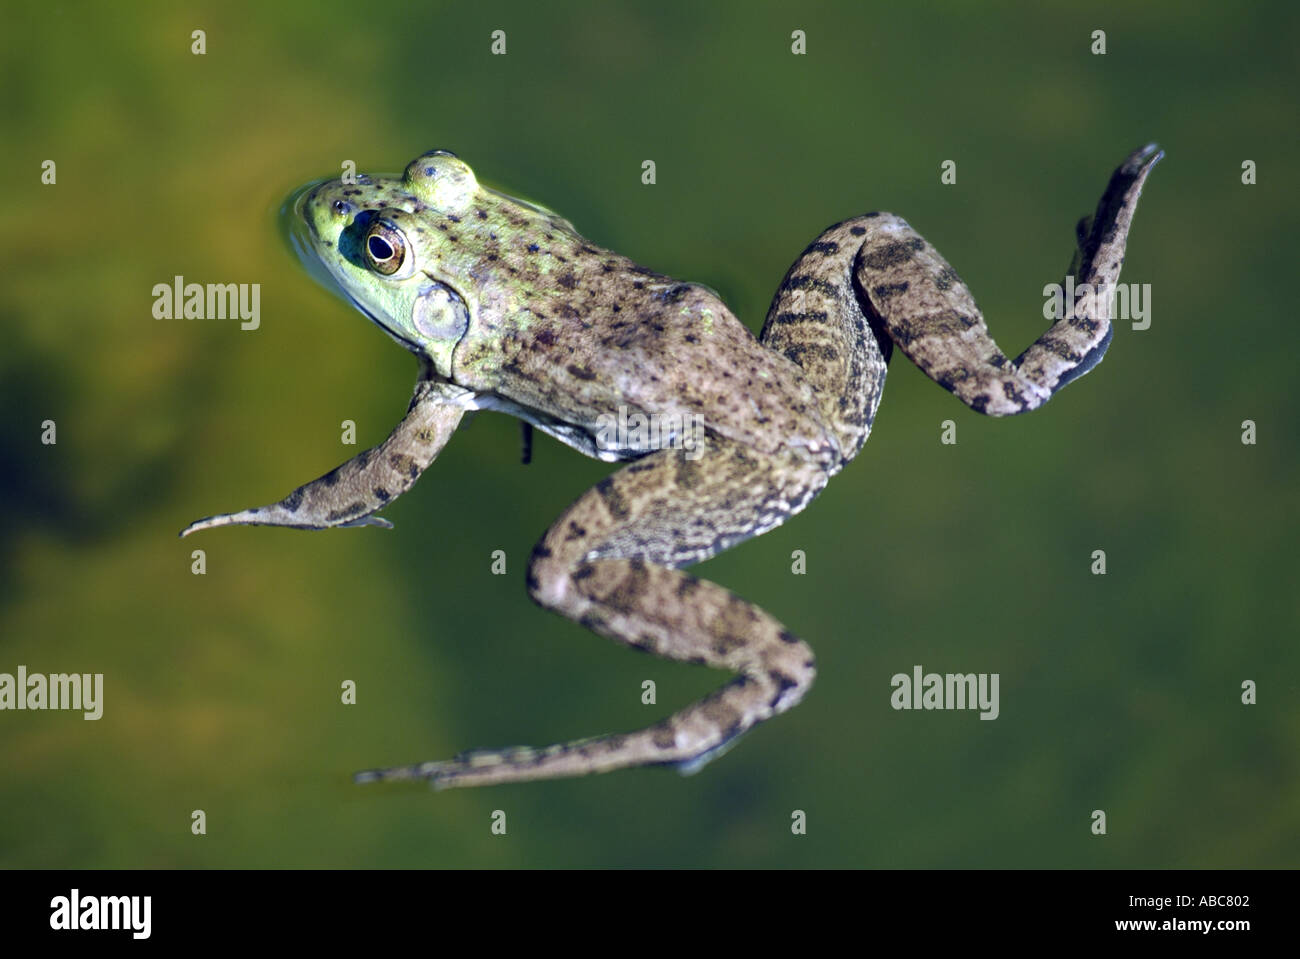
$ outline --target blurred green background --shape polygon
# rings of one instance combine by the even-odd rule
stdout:
[[[1163,867],[1295,866],[1300,863],[1295,338],[1297,13],[1294,5],[941,5],[924,13],[863,5],[519,4],[8,4],[3,36],[0,352],[0,671],[104,672],[104,719],[54,712],[0,712],[0,867],[960,866]],[[1034,415],[996,422],[975,415],[897,358],[871,442],[806,514],[696,570],[763,604],[818,651],[820,676],[809,699],[691,779],[660,769],[436,795],[418,784],[356,788],[353,770],[511,743],[541,743],[644,726],[712,689],[723,675],[629,652],[531,604],[522,582],[529,549],[567,504],[610,469],[539,435],[533,465],[520,466],[516,422],[483,414],[387,515],[397,528],[307,533],[247,527],[176,539],[192,518],[271,501],[357,452],[340,444],[340,422],[355,419],[362,446],[381,440],[404,411],[416,364],[375,327],[313,283],[281,242],[274,215],[287,192],[352,160],[361,171],[393,171],[432,146],[454,149],[488,182],[564,213],[591,239],[671,275],[711,284],[755,332],[784,270],[826,224],[874,208],[904,214],[971,284],[1003,349],[1014,356],[1042,331],[1042,290],[1069,262],[1075,219],[1092,210],[1114,165],[1148,139],[1167,149],[1143,197],[1123,279],[1153,288],[1151,329],[1118,328],[1107,362]],[[890,677],[912,669],[1000,673],[1002,716],[891,710]],[[244,333],[234,321],[154,320],[151,287],[180,273],[190,282],[261,283],[261,329]],[[940,421],[957,421],[958,445],[939,445]],[[639,703],[644,679],[657,681],[659,706]],[[509,575],[489,574],[494,549],[507,551]],[[190,835],[192,809],[207,812],[207,836]],[[1090,835],[1092,810],[1108,813],[1108,835]],[[1096,548],[1107,550],[1108,575],[1088,573]],[[807,31],[807,55],[791,55],[791,30]],[[1259,705],[1239,703],[1246,679],[1259,683]],[[39,443],[44,419],[57,421],[57,446]],[[1258,186],[1240,184],[1242,161],[1258,164]],[[1258,423],[1258,445],[1240,443],[1242,420]],[[494,29],[507,31],[507,55],[489,54]],[[345,679],[358,683],[358,705],[339,704]],[[1106,30],[1107,55],[1089,53],[1093,29]],[[957,162],[957,185],[940,185],[942,161]],[[808,835],[790,834],[794,809],[807,812]],[[57,185],[40,184],[42,161],[57,162]],[[793,550],[807,551],[807,575],[791,575]],[[643,160],[657,162],[657,185],[640,184]],[[192,30],[206,30],[206,55],[190,53]],[[191,550],[202,548],[208,573],[191,575]],[[507,813],[507,836],[488,831],[496,809]]]

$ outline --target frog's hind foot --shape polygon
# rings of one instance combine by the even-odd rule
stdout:
[[[658,765],[675,767],[682,775],[692,775],[731,749],[749,727],[708,728],[708,714],[692,707],[648,729],[633,733],[594,737],[538,748],[524,746],[469,751],[450,759],[356,772],[352,780],[357,784],[426,780],[436,790],[588,775],[636,766]],[[705,701],[713,713],[730,706],[727,700],[740,698],[738,691],[728,694],[726,686]],[[744,676],[728,685],[745,686]]]

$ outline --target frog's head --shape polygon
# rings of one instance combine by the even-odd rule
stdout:
[[[312,183],[300,189],[286,203],[284,212],[292,245],[311,273],[327,287],[335,289],[406,348],[432,361],[440,376],[449,377],[452,351],[466,332],[476,306],[470,262],[476,253],[472,235],[458,236],[456,226],[483,193],[470,167],[450,153],[438,150],[424,154],[411,163],[401,177],[356,175],[347,181],[341,179]]]

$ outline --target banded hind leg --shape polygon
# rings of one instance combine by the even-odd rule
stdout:
[[[692,461],[681,450],[661,450],[625,467],[584,494],[551,528],[533,553],[528,576],[529,592],[538,603],[602,635],[660,657],[728,669],[738,675],[713,694],[647,729],[548,746],[471,751],[453,759],[357,774],[358,781],[428,778],[437,788],[494,784],[582,775],[641,765],[672,764],[690,772],[721,753],[749,728],[797,704],[814,681],[812,650],[766,611],[718,585],[679,570],[775,526],[800,509],[826,484],[826,467],[786,454],[763,454],[711,434],[704,456]]]
[[[997,347],[968,288],[942,256],[901,218],[889,213],[873,213],[836,224],[816,239],[790,270],[775,297],[761,340],[802,366],[822,398],[823,413],[834,426],[846,459],[852,458],[866,439],[883,387],[886,364],[894,344],[927,375],[979,413],[1002,417],[1041,407],[1052,394],[1099,364],[1112,337],[1108,293],[1118,281],[1137,201],[1148,174],[1163,155],[1153,144],[1133,152],[1114,173],[1094,213],[1077,226],[1077,250],[1069,272],[1077,295],[1063,316],[1013,362]]]

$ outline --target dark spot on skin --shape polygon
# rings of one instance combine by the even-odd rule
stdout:
[[[714,653],[719,657],[725,657],[731,652],[746,645],[745,638],[728,634],[724,634],[717,637],[711,648]]]
[[[304,497],[303,491],[300,487],[290,494],[282,501],[281,506],[289,512],[296,512],[300,507]]]
[[[476,212],[477,217],[481,220],[487,219],[487,215],[485,211],[481,209],[477,209]]]
[[[366,511],[366,504],[360,501],[356,501],[341,509],[329,513],[326,518],[327,522],[334,523],[334,522],[343,521],[356,517]]]
[[[570,363],[566,368],[571,375],[580,380],[589,381],[596,379],[596,374],[590,370]]]
[[[938,273],[935,277],[935,287],[941,291],[947,291],[956,283],[961,282],[958,274],[949,266]]]
[[[681,490],[688,491],[698,486],[703,476],[699,461],[693,461],[681,456],[674,461],[675,469],[675,482]]]
[[[594,614],[589,614],[582,616],[579,620],[579,624],[584,627],[592,631],[598,631],[606,625],[606,620],[598,615]]]
[[[982,414],[986,414],[989,401],[989,397],[985,395],[981,395],[973,400],[970,404],[971,408],[976,412]]]
[[[863,236],[867,232],[865,228],[860,226],[853,226],[850,231],[853,235],[858,236]]]
[[[569,532],[564,541],[569,542],[584,538],[587,534],[587,530],[583,527],[579,526],[576,522],[570,521],[569,528]]]
[[[528,252],[535,253],[539,252],[540,248],[537,244],[529,244],[527,248]]]
[[[617,521],[625,519],[631,513],[625,497],[615,486],[611,477],[606,477],[596,484],[595,489],[601,497],[611,517]],[[630,472],[635,468],[635,464],[625,469]]]
[[[794,687],[798,686],[798,682],[786,675],[777,671],[773,671],[768,673],[768,678],[777,684],[777,691],[769,703],[769,708],[775,708],[785,692]]]
[[[557,283],[562,287],[569,290],[574,289],[577,285],[577,278],[571,271],[557,277]]]
[[[788,276],[781,286],[781,291],[786,291],[802,289],[813,289],[826,295],[834,297],[838,295],[838,290],[831,284],[821,278],[807,275]]]
[[[534,549],[532,556],[532,560],[538,560],[550,558],[553,554],[549,548],[543,545],[539,544]]]
[[[675,748],[676,742],[674,731],[666,722],[653,728],[652,735],[652,741],[656,748],[663,750],[671,750]]]
[[[593,566],[589,563],[579,563],[570,575],[570,579],[574,581],[579,581],[588,578],[593,575],[595,571]]]
[[[872,295],[882,299],[903,294],[909,290],[910,286],[910,282],[905,281],[901,282],[888,284],[879,284],[872,288]]]
[[[913,259],[916,253],[925,248],[925,242],[918,237],[905,240],[898,240],[887,243],[869,252],[864,251],[860,261],[867,267],[876,270],[882,270],[902,265]]]
[[[829,322],[829,314],[825,311],[806,311],[804,312],[785,312],[777,314],[772,321],[774,325],[783,325],[808,322],[825,324]]]
[[[658,294],[658,298],[663,302],[671,304],[676,303],[683,299],[689,291],[689,285],[685,284],[678,284]]]
[[[549,347],[554,345],[555,341],[555,334],[553,330],[547,329],[543,329],[536,334],[534,338],[534,342],[543,346]]]
[[[385,489],[381,487],[374,487],[373,492],[374,496],[381,502],[386,503],[391,498],[389,492]]]
[[[1049,351],[1058,357],[1072,364],[1076,365],[1082,360],[1082,356],[1071,350],[1064,342],[1054,341],[1050,341],[1044,344]]]
[[[633,285],[636,290],[644,289],[644,283],[640,281],[635,281]]]
[[[839,359],[840,355],[836,350],[825,344],[798,344],[787,347],[784,354],[798,365],[803,366],[807,359],[815,359],[827,363],[833,363]]]
[[[799,643],[798,637],[788,630],[784,629],[779,634],[780,641],[789,644]]]
[[[339,468],[335,468],[323,476],[321,481],[325,486],[330,487],[334,486],[338,482],[339,476]]]
[[[526,587],[529,592],[535,592],[540,586],[540,581],[531,572],[526,575]]]
[[[389,464],[396,471],[400,473],[404,473],[413,480],[419,477],[420,468],[417,462],[411,457],[407,455],[399,453],[392,453],[389,458]]]
[[[1028,408],[1028,402],[1025,397],[1015,385],[1009,382],[1003,382],[1002,386],[1004,394],[1008,400],[1018,405],[1022,411]]]
[[[462,222],[458,216],[450,214],[447,214],[446,217],[454,223]]]
[[[831,255],[837,253],[839,249],[838,243],[831,241],[815,241],[806,248],[803,255],[807,255],[815,253],[826,255]]]

